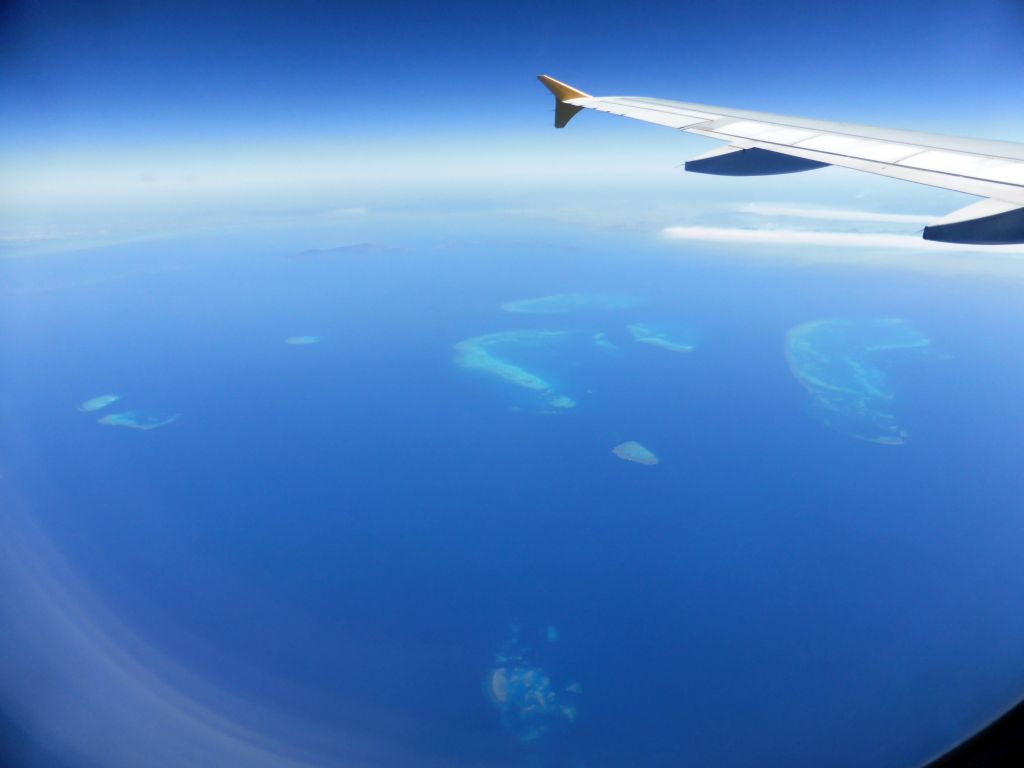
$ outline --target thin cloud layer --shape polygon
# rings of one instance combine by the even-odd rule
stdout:
[[[806,264],[825,264],[911,271],[943,276],[973,276],[1003,279],[1024,280],[1024,245],[1004,246],[987,246],[935,243],[911,235],[782,229],[748,229],[728,227],[677,226],[664,228],[661,232],[668,240],[751,247],[763,252],[765,257]]]
[[[751,203],[737,207],[737,212],[766,216],[820,220],[926,225],[938,220],[939,216],[907,214],[897,214],[868,211],[809,207],[760,203]]]
[[[663,234],[672,239],[711,242],[788,245],[803,245],[837,247],[890,249],[943,252],[986,252],[995,251],[1002,254],[1024,254],[1024,245],[1004,246],[991,246],[939,243],[924,240],[918,236],[882,233],[868,233],[789,229],[755,229],[726,227],[674,226],[663,229]]]

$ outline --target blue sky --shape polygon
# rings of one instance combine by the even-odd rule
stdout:
[[[255,138],[294,139],[386,134],[414,138],[437,133],[520,132],[545,127],[548,105],[532,76],[544,71],[599,94],[634,93],[855,120],[910,122],[936,129],[978,124],[982,131],[1020,119],[1019,76],[1024,60],[1024,15],[1013,0],[857,2],[715,0],[634,4],[545,2],[489,3],[199,2],[58,2],[11,3],[4,19],[4,76],[0,84],[4,143],[87,145],[114,143],[149,144]]]

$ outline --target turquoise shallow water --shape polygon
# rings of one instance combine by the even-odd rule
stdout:
[[[899,425],[895,414],[897,393],[886,372],[887,359],[894,354],[918,353],[929,348],[931,340],[906,321],[898,318],[875,318],[871,319],[823,319],[795,326],[786,335],[786,353],[793,375],[809,392],[811,399],[809,411],[823,423],[849,435],[880,444],[900,445],[909,437]]]
[[[538,224],[531,245],[492,221],[484,238],[444,247],[413,225],[376,234],[382,247],[342,251],[343,258],[290,258],[343,243],[310,231],[173,240],[0,265],[5,287],[0,405],[5,500],[36,527],[5,517],[4,569],[21,601],[5,604],[1,658],[41,662],[62,685],[92,687],[93,732],[115,733],[121,706],[147,725],[124,748],[159,749],[168,710],[196,744],[208,738],[232,755],[239,727],[257,730],[259,749],[374,765],[621,766],[768,764],[901,765],[922,761],[984,723],[1024,692],[1021,666],[1019,471],[1008,446],[1024,425],[1017,394],[1024,379],[1024,357],[1008,330],[1024,319],[1013,289],[995,284],[780,266],[593,237],[580,252],[558,247],[567,233]],[[33,722],[53,744],[61,740],[29,717],[40,704],[30,688],[7,682],[12,722]],[[578,297],[560,312],[508,312],[507,303],[558,295]],[[136,425],[178,414],[160,429],[109,429],[96,420],[111,414]],[[658,458],[657,465],[625,461],[612,450],[635,442]],[[78,407],[105,391],[123,398],[91,415]],[[298,330],[320,340],[306,349],[281,342]],[[632,298],[612,305],[578,299],[594,295]]]

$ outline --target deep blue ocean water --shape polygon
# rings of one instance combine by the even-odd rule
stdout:
[[[1024,638],[1020,444],[1024,424],[1021,286],[1006,282],[758,260],[707,247],[658,244],[613,231],[587,237],[539,222],[529,236],[497,219],[461,239],[411,223],[393,226],[370,246],[296,255],[360,242],[300,229],[158,240],[4,263],[0,338],[3,477],[80,579],[141,639],[212,686],[320,729],[403,751],[378,764],[524,766],[913,765],[933,756],[983,725],[1024,695]],[[931,340],[927,351],[879,358],[893,390],[892,411],[909,438],[903,446],[878,445],[829,428],[808,412],[811,397],[790,371],[783,347],[790,327],[824,318],[902,318]],[[482,334],[526,329],[574,331],[570,341],[516,358],[578,402],[563,412],[543,412],[534,393],[456,364],[455,343]],[[574,716],[544,711],[540,736],[524,738],[524,718],[493,700],[490,676],[511,643],[527,667],[543,670],[559,703],[573,699]],[[503,312],[503,302],[562,293],[634,296],[638,306],[541,315]],[[690,326],[697,340],[695,352],[679,354],[632,341],[624,327],[638,321]],[[152,432],[101,426],[98,416],[122,408],[181,415]],[[636,439],[660,457],[657,467],[623,462],[610,449]],[[98,414],[78,412],[80,402],[110,391],[123,400]],[[619,348],[604,351],[588,340],[603,331]],[[318,345],[286,345],[296,335],[322,336]]]

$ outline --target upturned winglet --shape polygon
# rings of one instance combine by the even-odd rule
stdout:
[[[571,99],[590,98],[590,95],[546,75],[539,75],[538,79],[556,98],[555,115],[555,128],[563,128],[582,107],[577,105],[566,103]]]

